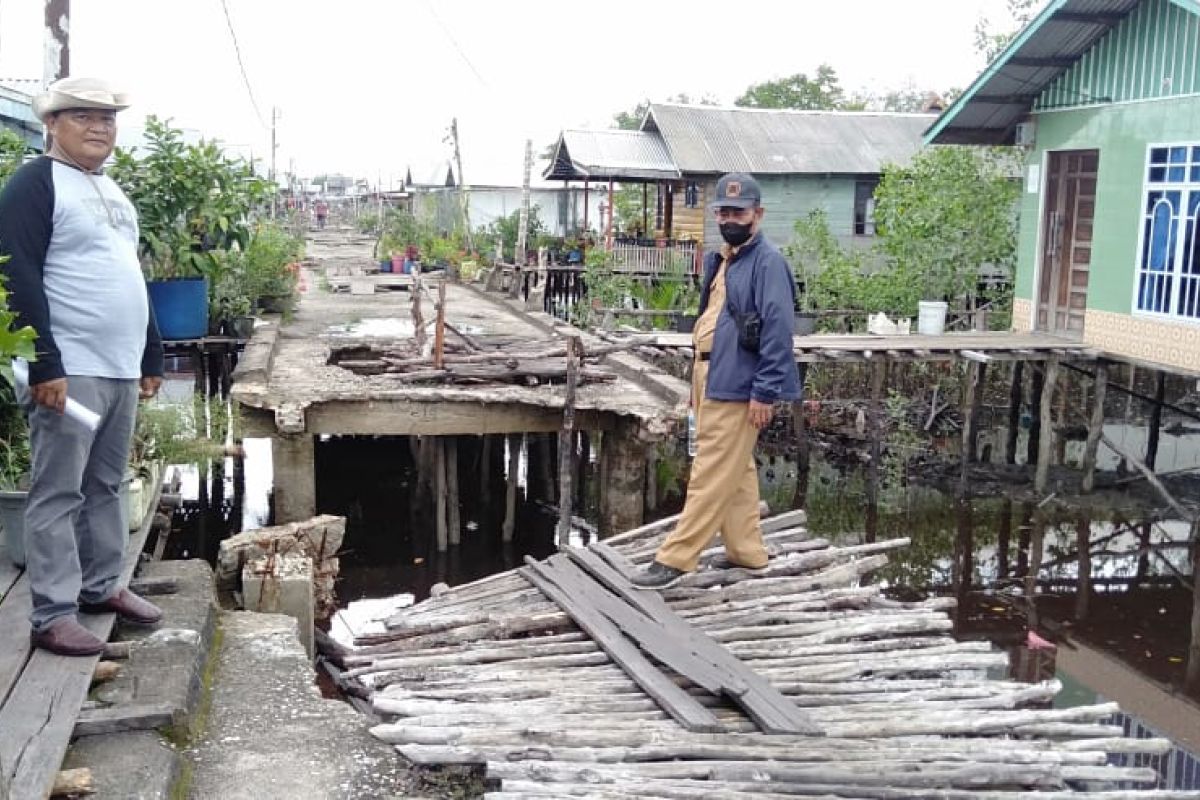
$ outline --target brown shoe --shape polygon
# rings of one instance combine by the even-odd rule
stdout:
[[[115,612],[123,619],[140,624],[150,625],[158,622],[162,619],[163,613],[158,607],[135,594],[127,589],[122,588],[110,598],[99,603],[88,603],[80,604],[80,611],[87,613],[96,613]]]
[[[74,616],[66,616],[55,621],[48,627],[32,634],[31,638],[33,646],[59,655],[76,657],[97,655],[103,652],[106,643],[83,627]]]

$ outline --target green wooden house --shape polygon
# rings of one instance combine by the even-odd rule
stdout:
[[[1200,3],[1195,0],[1052,0],[925,134],[927,143],[1016,145],[1026,147],[1013,327],[1075,337],[1115,355],[1155,366],[1200,371],[1200,94]]]

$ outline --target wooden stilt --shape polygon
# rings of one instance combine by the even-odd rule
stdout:
[[[490,435],[483,435],[480,446],[479,469],[480,500],[482,508],[487,509],[491,503],[491,485],[492,475],[491,464],[492,460],[491,453],[494,437]]]
[[[438,285],[438,300],[436,312],[435,335],[433,362],[435,369],[442,369],[444,365],[445,319],[446,287],[446,281],[442,280]]]
[[[1108,364],[1100,360],[1096,366],[1093,405],[1083,457],[1081,488],[1084,493],[1092,492],[1094,486],[1094,476],[1099,443],[1103,432],[1104,410],[1108,378]]]
[[[1072,389],[1074,372],[1060,370],[1059,380],[1062,387],[1057,386],[1054,394],[1055,418],[1052,437],[1053,445],[1053,457],[1052,464],[1061,465],[1065,463],[1066,438],[1062,433],[1066,428],[1068,398],[1073,396]]]
[[[570,542],[571,516],[573,501],[572,481],[574,476],[574,467],[575,397],[581,349],[580,337],[572,336],[567,339],[566,392],[564,403],[564,419],[559,434],[559,516],[557,532],[558,544],[560,548],[568,546]]]
[[[1091,521],[1086,513],[1082,513],[1077,521],[1077,530],[1078,584],[1076,596],[1075,621],[1083,621],[1088,617],[1091,593],[1092,589],[1090,545]]]
[[[658,451],[656,447],[652,446],[647,449],[647,461],[645,495],[645,508],[647,512],[654,512],[657,507],[657,471]]]
[[[967,599],[973,584],[973,516],[970,501],[964,496],[960,496],[956,502],[956,523],[955,594],[957,601],[954,618],[955,630],[959,631],[968,611]]]
[[[577,477],[575,485],[576,505],[581,508],[586,504],[586,478],[591,458],[591,444],[589,434],[585,431],[579,431],[578,436],[579,444],[577,470]]]
[[[436,522],[436,541],[438,553],[445,552],[448,548],[448,537],[446,513],[447,509],[447,485],[445,437],[434,437],[435,516]]]
[[[793,496],[792,509],[806,508],[810,471],[811,445],[807,417],[802,400],[793,404],[793,425],[797,439],[797,485]],[[806,380],[807,364],[801,364],[800,376],[802,395]]]
[[[447,492],[447,506],[448,544],[455,546],[461,544],[461,526],[460,503],[458,472],[458,439],[452,436],[444,438],[446,484]]]
[[[1040,368],[1036,365],[1031,365],[1032,373],[1030,384],[1030,397],[1031,423],[1027,442],[1026,463],[1032,465],[1038,463],[1042,426],[1041,410],[1045,383],[1045,364]]]
[[[968,466],[976,459],[976,432],[975,428],[976,418],[976,403],[980,364],[974,361],[968,361],[964,385],[962,441],[961,445],[959,498],[966,496],[968,484]]]
[[[886,382],[888,359],[882,358],[873,362],[871,369],[870,406],[868,420],[871,453],[867,477],[866,539],[868,543],[875,541],[878,533],[878,491],[882,429],[881,420],[883,411],[882,402]]]
[[[1019,360],[1013,362],[1009,396],[1008,419],[1006,434],[1006,441],[1004,453],[1005,463],[1010,465],[1015,464],[1022,398],[1024,371],[1024,362]]]
[[[1012,499],[1006,496],[1002,499],[999,520],[997,543],[997,578],[1003,579],[1008,577],[1009,569],[1009,555],[1012,527]]]
[[[1039,508],[1034,510],[1029,546],[1028,563],[1028,569],[1024,579],[1027,605],[1027,619],[1030,629],[1036,629],[1039,623],[1039,618],[1037,604],[1037,583],[1043,556],[1043,552],[1046,523],[1046,517],[1043,509]]]
[[[1154,403],[1151,409],[1148,425],[1148,437],[1146,453],[1144,463],[1151,471],[1155,470],[1159,441],[1163,406],[1165,395],[1165,384],[1166,372],[1157,370],[1155,377],[1155,390]]]
[[[517,498],[519,462],[522,440],[521,435],[517,434],[507,436],[508,452],[508,461],[505,515],[502,527],[502,542],[512,542],[514,533]]]
[[[553,455],[555,434],[548,433],[535,435],[538,454],[538,480],[539,486],[538,495],[547,502],[551,502],[556,499],[555,486],[556,482],[554,473],[556,462]]]
[[[1045,376],[1041,394],[1040,411],[1041,434],[1039,442],[1035,482],[1036,492],[1044,493],[1047,487],[1055,437],[1053,415],[1053,401],[1060,367],[1057,359],[1052,358],[1045,361]]]

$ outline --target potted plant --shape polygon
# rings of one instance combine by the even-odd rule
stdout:
[[[207,331],[211,294],[223,268],[222,252],[250,243],[250,215],[268,194],[268,183],[256,177],[248,163],[227,157],[215,143],[184,144],[181,131],[152,116],[147,121],[145,136],[147,144],[144,156],[117,149],[110,175],[120,184],[138,211],[140,236],[139,251],[160,331],[165,339],[201,338]]]
[[[11,562],[18,567],[23,567],[25,562],[24,527],[24,515],[28,494],[28,478],[31,461],[30,447],[27,428],[18,411],[7,426],[6,436],[0,440],[0,527],[3,531],[5,549]]]

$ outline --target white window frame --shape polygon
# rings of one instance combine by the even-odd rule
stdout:
[[[1188,220],[1187,211],[1190,193],[1200,193],[1200,181],[1189,181],[1190,168],[1200,162],[1191,160],[1190,153],[1193,148],[1200,148],[1200,140],[1187,142],[1151,143],[1147,145],[1142,165],[1142,183],[1137,205],[1138,236],[1133,261],[1133,277],[1131,289],[1131,315],[1144,318],[1200,326],[1200,314],[1194,317],[1186,316],[1176,312],[1181,288],[1184,280],[1200,279],[1200,274],[1183,272],[1187,241],[1186,228]],[[1165,312],[1139,309],[1139,286],[1143,270],[1142,259],[1146,241],[1146,205],[1149,192],[1179,191],[1181,195],[1179,225],[1176,238],[1173,269],[1168,273],[1171,281]],[[1183,146],[1189,150],[1189,157],[1183,165],[1185,179],[1180,182],[1167,181],[1151,183],[1149,177],[1152,150],[1164,148],[1169,149]],[[1193,239],[1200,238],[1200,206],[1193,217]],[[1169,160],[1165,167],[1171,168]]]

